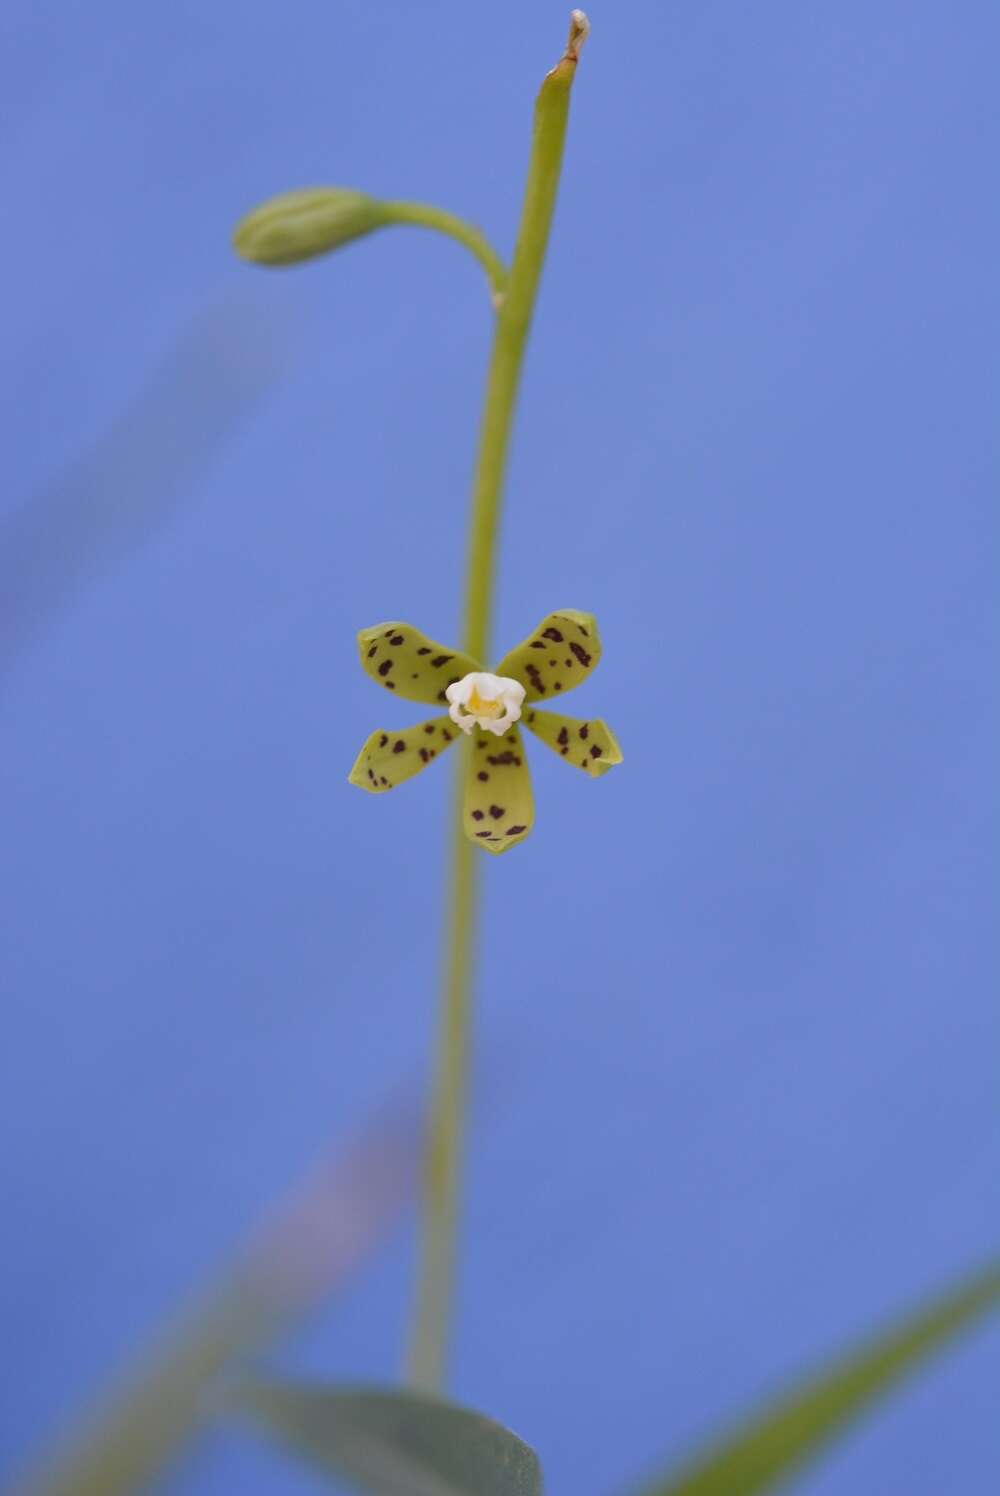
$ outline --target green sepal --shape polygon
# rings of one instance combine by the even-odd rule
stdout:
[[[238,224],[233,234],[233,247],[244,260],[268,266],[287,266],[326,254],[392,221],[380,202],[353,189],[316,187],[295,190],[272,197],[246,215]]]
[[[600,777],[622,761],[622,754],[616,739],[607,724],[601,719],[580,719],[530,708],[523,713],[522,722],[542,742],[568,763],[584,771],[591,777]]]
[[[564,609],[546,616],[531,635],[507,654],[495,668],[495,674],[518,680],[525,688],[526,700],[535,701],[546,697],[553,698],[580,684],[600,662],[602,649],[596,622],[592,615],[569,609]]]
[[[463,806],[463,824],[466,835],[478,846],[494,855],[502,853],[524,839],[531,830],[535,818],[529,767],[520,735],[516,727],[511,727],[501,736],[476,729],[473,734],[472,751],[468,754]]]
[[[383,793],[413,777],[449,748],[462,734],[449,717],[437,717],[399,731],[379,730],[373,732],[362,747],[349,775],[349,782],[372,793]]]
[[[447,706],[446,687],[482,667],[465,653],[452,650],[432,640],[409,624],[400,622],[385,622],[359,632],[357,636],[360,664],[375,682],[401,698],[426,704]]]

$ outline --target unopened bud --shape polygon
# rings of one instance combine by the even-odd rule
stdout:
[[[260,264],[275,266],[290,265],[328,253],[388,222],[381,203],[363,193],[343,188],[306,188],[288,192],[269,199],[241,220],[233,234],[233,247],[243,259]]]

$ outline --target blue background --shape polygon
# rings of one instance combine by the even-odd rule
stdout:
[[[608,717],[628,762],[594,785],[535,750],[536,833],[486,868],[476,1081],[453,1392],[514,1426],[540,1449],[551,1492],[607,1493],[986,1255],[999,1239],[993,924],[997,867],[995,507],[998,469],[997,6],[987,3],[596,5],[574,101],[564,185],[523,390],[504,524],[497,644],[515,641],[553,606],[593,610],[603,627],[605,662],[568,709]],[[4,637],[0,651],[4,850],[2,1113],[3,1463],[27,1461],[235,1248],[262,1212],[331,1142],[346,1141],[388,1095],[424,1086],[434,1004],[447,776],[435,768],[398,795],[371,801],[344,782],[363,737],[419,713],[376,692],[355,665],[354,630],[389,616],[456,638],[469,478],[490,322],[480,271],[455,245],[415,231],[388,232],[298,272],[269,274],[236,263],[227,240],[236,217],[275,190],[326,181],[440,202],[480,223],[506,253],[516,224],[535,86],[562,46],[565,6],[531,3],[72,3],[13,2],[2,26]],[[808,1494],[981,1491],[995,1462],[996,1324],[969,1337],[798,1483]],[[284,1364],[332,1375],[395,1377],[412,1276],[412,1226],[385,1243],[352,1289],[281,1350]],[[176,1494],[320,1490],[314,1478],[238,1432],[217,1430],[164,1486]]]

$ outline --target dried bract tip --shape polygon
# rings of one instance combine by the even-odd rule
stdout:
[[[578,60],[580,51],[590,31],[590,24],[586,13],[579,9],[574,9],[571,13],[571,20],[569,36],[566,51],[566,57],[574,62]]]

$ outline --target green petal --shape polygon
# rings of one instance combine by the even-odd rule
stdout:
[[[468,655],[451,650],[432,640],[409,624],[386,622],[358,633],[359,656],[363,669],[379,684],[401,698],[428,704],[446,703],[445,688],[481,666]]]
[[[377,730],[365,742],[349,775],[349,782],[372,793],[383,793],[416,775],[461,736],[461,730],[447,717],[437,717],[399,731]]]
[[[617,741],[605,722],[599,719],[579,719],[531,708],[524,713],[522,721],[539,739],[569,763],[583,770],[591,777],[599,777],[623,760]]]
[[[534,810],[529,770],[523,745],[517,727],[511,727],[501,736],[483,731],[476,731],[469,758],[464,797],[463,816],[466,835],[486,851],[499,854],[525,838],[533,826]]]
[[[516,679],[524,685],[528,702],[555,696],[580,684],[597,665],[601,657],[601,644],[595,619],[591,614],[565,609],[546,616],[531,636],[507,654],[496,667],[496,674]]]

